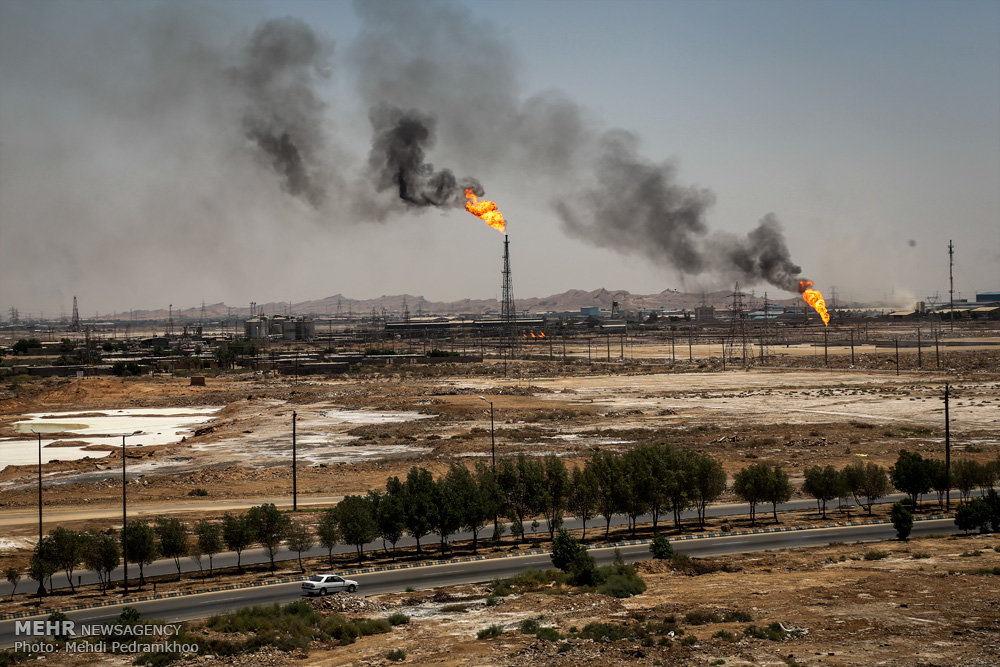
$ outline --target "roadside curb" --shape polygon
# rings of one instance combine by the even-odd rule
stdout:
[[[109,600],[87,604],[70,605],[40,610],[0,614],[0,621],[47,615],[54,613],[124,605],[142,602],[231,590],[242,590],[272,585],[305,581],[304,576],[278,578],[241,584],[231,584],[190,591],[179,591],[135,597],[121,600]],[[511,553],[488,557],[481,555],[419,562],[351,569],[333,573],[341,576],[349,576],[488,560],[498,560],[550,553],[545,549],[531,549],[515,553]],[[881,519],[816,525],[785,526],[703,534],[690,534],[678,536],[668,541],[677,542],[748,535],[824,529],[850,526],[890,524],[890,520]],[[602,549],[649,544],[650,539],[614,542],[587,546],[588,550]],[[915,518],[915,521],[939,520],[953,517],[941,514]]]

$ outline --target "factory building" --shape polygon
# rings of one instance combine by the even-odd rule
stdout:
[[[309,318],[285,316],[280,315],[272,316],[261,315],[246,320],[244,328],[246,337],[254,340],[267,339],[273,339],[291,341],[297,341],[312,340],[315,335],[315,321]]]

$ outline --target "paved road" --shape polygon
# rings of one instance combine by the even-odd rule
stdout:
[[[718,504],[709,506],[706,510],[706,515],[712,517],[747,515],[747,504],[738,504]],[[172,559],[161,559],[144,567],[145,576],[176,575],[176,565]],[[263,547],[244,550],[240,560],[243,565],[256,565],[270,562],[266,551]],[[816,506],[814,500],[795,500],[778,506],[778,511],[799,510],[813,510]],[[238,563],[234,552],[226,552],[214,556],[214,567],[220,568],[235,567]],[[81,568],[73,577],[85,586],[99,584],[96,574]],[[588,521],[588,535],[597,536],[603,534],[605,523],[602,517]],[[439,539],[434,533],[425,537],[420,544],[433,554],[439,553]],[[199,572],[198,563],[192,558],[186,557],[181,560],[181,572],[186,573]],[[286,548],[281,548],[276,553],[276,561],[296,560],[298,554]],[[62,571],[54,575],[52,582],[56,589],[70,588]],[[327,550],[318,546],[302,554],[304,558],[326,556]],[[355,546],[341,544],[334,548],[333,554],[355,553]],[[697,516],[695,510],[687,510],[682,515],[688,529]],[[582,522],[574,518],[567,518],[564,523],[567,528],[573,530],[582,528]],[[411,536],[405,536],[397,543],[397,547],[408,547],[417,544]],[[611,523],[612,529],[626,525],[627,519],[623,516],[614,516]],[[763,523],[767,525],[770,515],[770,505],[758,509]],[[137,580],[139,571],[138,566],[130,563],[128,568],[130,581]],[[383,545],[380,539],[365,545],[365,551],[381,550]],[[449,541],[471,540],[471,533],[461,532],[451,537]],[[0,585],[0,597],[10,595],[11,585],[3,581]],[[491,537],[493,528],[491,524],[481,531],[479,539]],[[669,529],[672,525],[672,517],[660,517],[660,523]],[[112,580],[120,581],[123,573],[121,566],[112,573]],[[25,586],[35,586],[34,582],[25,579],[18,586],[18,590],[25,591]],[[653,522],[650,514],[639,518],[640,524]],[[203,568],[208,569],[208,558],[203,558]],[[544,523],[537,534],[545,532]],[[836,516],[838,512],[834,511],[827,516]],[[903,498],[892,496],[890,501]],[[851,516],[862,516],[859,511]]]
[[[361,593],[368,595],[400,591],[408,587],[421,589],[466,583],[484,582],[497,577],[509,576],[528,567],[546,568],[552,566],[548,554],[449,564],[358,575],[350,577],[359,582]],[[889,539],[895,535],[891,524],[863,525],[746,535],[739,535],[672,542],[677,551],[693,556],[708,556],[807,546],[822,546],[834,541],[869,541]],[[300,582],[208,593],[131,604],[148,619],[154,618],[169,622],[202,618],[252,605],[290,602],[300,597]],[[121,605],[69,612],[67,616],[78,622],[94,623],[111,621],[121,612]],[[957,532],[951,519],[916,521],[912,536]],[[648,545],[623,546],[620,551],[628,562],[649,558]],[[15,640],[15,621],[0,621],[0,647],[12,646]],[[599,563],[611,562],[614,555],[612,548],[590,550]]]

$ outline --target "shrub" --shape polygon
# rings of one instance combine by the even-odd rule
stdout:
[[[686,635],[680,642],[680,646],[690,646],[696,644],[698,640],[696,636],[692,635]]]
[[[206,489],[202,488],[196,488],[188,491],[188,496],[204,497],[209,495]]]
[[[560,633],[559,633],[557,628],[553,627],[544,627],[538,629],[535,633],[536,638],[545,641],[557,641],[561,639]]]
[[[496,606],[498,603],[498,599],[495,594],[491,594],[486,597],[485,602],[485,606],[490,607]]]
[[[737,636],[734,634],[725,630],[718,630],[713,636],[713,638],[721,639],[725,641],[732,642],[737,641]]]
[[[720,622],[721,618],[717,612],[704,610],[694,610],[687,613],[684,618],[685,622],[691,625],[697,625]]]
[[[600,622],[593,622],[588,624],[580,631],[579,636],[585,639],[592,639],[598,641],[615,641],[628,638],[634,635],[628,626],[616,624],[611,624]]]
[[[386,654],[386,658],[391,661],[395,661],[400,662],[406,659],[406,652],[401,649],[393,649]]]
[[[765,627],[758,627],[754,625],[748,626],[744,631],[744,635],[748,637],[773,641],[782,641],[787,638],[779,623],[775,622]]]
[[[653,557],[660,560],[667,560],[674,556],[674,551],[668,539],[663,534],[656,534],[651,542],[649,548]]]
[[[873,549],[865,552],[863,556],[864,560],[869,561],[881,560],[886,558],[890,554],[887,552]]]
[[[753,620],[753,615],[749,612],[738,610],[733,610],[725,613],[722,618],[722,622],[749,622]]]
[[[533,634],[538,631],[539,627],[538,621],[534,619],[525,619],[520,622],[519,629],[522,634]]]
[[[410,617],[402,612],[393,612],[387,619],[392,626],[396,626],[408,624],[410,621]]]
[[[904,507],[902,503],[897,502],[893,504],[891,512],[891,521],[896,531],[898,539],[903,540],[907,539],[912,529],[913,523],[913,516],[911,512]]]
[[[598,586],[597,592],[610,597],[625,598],[640,594],[646,590],[646,584],[637,573],[634,567],[627,565],[614,565],[601,568],[599,573],[605,582]]]
[[[481,640],[496,637],[502,634],[503,630],[502,626],[495,624],[489,626],[480,630],[477,634],[477,639]]]
[[[467,611],[468,605],[466,604],[459,604],[449,604],[445,605],[440,609],[444,613],[459,613]]]

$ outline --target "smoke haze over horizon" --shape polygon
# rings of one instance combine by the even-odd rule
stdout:
[[[565,18],[566,45],[549,45],[537,21],[557,8],[465,2],[387,3],[315,6],[309,3],[25,3],[1,0],[0,19],[0,309],[67,311],[75,293],[88,313],[177,303],[303,300],[335,294],[424,293],[436,300],[493,297],[500,288],[497,237],[463,210],[465,187],[496,201],[510,223],[516,297],[619,284],[633,292],[747,286],[793,292],[803,270],[818,284],[858,298],[919,298],[947,285],[943,244],[954,237],[960,260],[956,274],[971,289],[994,289],[1000,196],[989,185],[1000,173],[1000,120],[978,110],[1000,107],[1000,92],[977,82],[1000,79],[1000,66],[987,58],[1000,50],[972,18],[925,8],[896,46],[908,54],[935,25],[941,50],[962,34],[979,59],[934,49],[912,91],[897,79],[911,64],[881,55],[880,35],[825,6],[799,21],[787,44],[765,42],[744,55],[764,69],[744,71],[740,59],[708,31],[741,7],[632,6],[648,19],[630,35],[600,2]],[[683,16],[703,39],[666,40],[659,66],[642,54],[653,26],[673,31],[671,19]],[[852,66],[853,52],[830,58],[843,34],[856,34],[874,63],[865,73]],[[929,89],[949,93],[944,110],[909,105]],[[997,9],[972,1],[956,3],[970,14],[999,17]],[[886,5],[866,17],[872,25],[890,25],[895,15]],[[764,27],[767,4],[751,3],[747,21]],[[602,62],[577,47],[589,40],[609,52]],[[828,100],[807,97],[840,92],[837,115],[827,118]],[[774,59],[800,48],[803,64]],[[713,97],[727,91],[733,102],[727,110]],[[935,135],[932,122],[943,115],[946,125]],[[948,76],[961,61],[965,78]],[[917,269],[931,260],[943,271]]]

